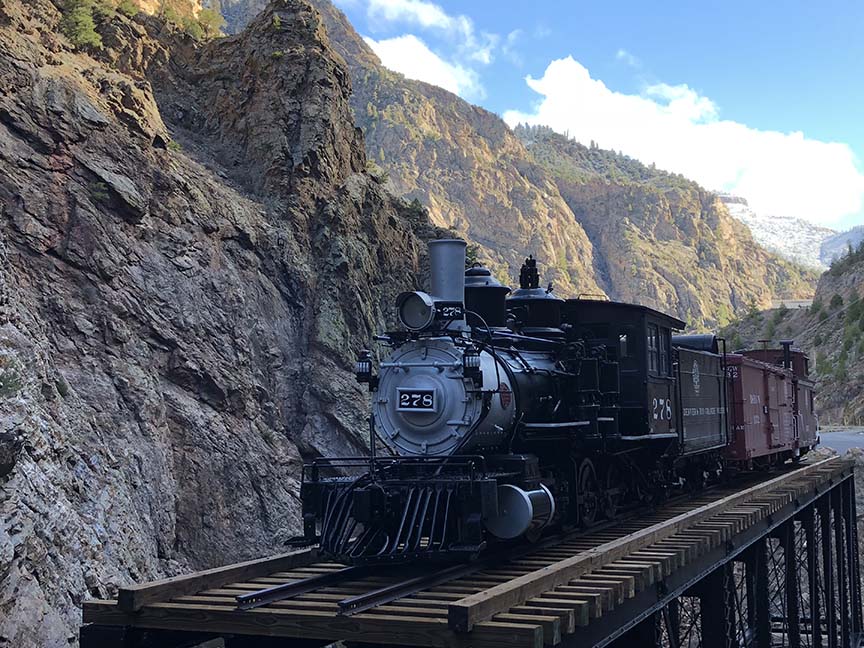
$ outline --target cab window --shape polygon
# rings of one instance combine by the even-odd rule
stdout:
[[[631,326],[623,326],[618,331],[618,354],[619,360],[628,358],[635,359],[638,352],[638,341],[635,335],[635,329]]]
[[[665,375],[669,375],[669,338],[668,331],[662,328],[659,332],[659,362],[658,373]]]
[[[629,336],[628,333],[620,333],[619,336],[619,358],[626,358],[630,356]]]
[[[649,324],[647,334],[648,367],[649,372],[656,373],[658,372],[658,358],[659,344],[658,340],[659,334],[657,325]]]

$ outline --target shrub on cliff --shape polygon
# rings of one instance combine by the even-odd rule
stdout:
[[[188,17],[183,20],[183,29],[193,38],[197,40],[204,40],[205,36],[204,29],[195,17]]]
[[[212,38],[221,34],[221,30],[225,25],[225,20],[218,11],[211,9],[202,9],[198,15],[198,23],[203,31],[205,38]]]
[[[130,18],[138,14],[140,10],[138,6],[134,0],[121,0],[117,8],[117,11],[126,16]]]
[[[9,361],[0,356],[0,399],[13,397],[23,386],[20,370]]]
[[[61,29],[65,35],[76,48],[88,47],[101,48],[103,43],[100,36],[95,29],[94,12],[97,4],[92,0],[67,0],[63,9],[63,18],[61,22]]]

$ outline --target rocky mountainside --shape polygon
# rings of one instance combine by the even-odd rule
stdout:
[[[501,277],[513,281],[525,256],[534,254],[543,262],[546,276],[562,296],[602,292],[615,299],[634,300],[681,315],[696,327],[728,322],[732,314],[753,301],[767,307],[773,297],[808,297],[815,276],[760,250],[746,229],[737,225],[706,190],[681,178],[669,185],[667,179],[675,177],[596,148],[594,158],[618,159],[615,174],[597,173],[576,145],[548,130],[528,138],[510,129],[500,118],[440,88],[405,78],[384,68],[375,54],[329,0],[311,0],[320,11],[333,45],[348,63],[355,87],[351,100],[357,122],[364,130],[370,169],[394,192],[428,206],[434,224],[454,229],[477,245],[477,255]],[[228,18],[228,30],[238,30],[260,5],[260,0],[223,0],[220,6]]]
[[[267,0],[202,0],[204,5],[208,6],[220,11],[226,21],[226,31],[233,34],[238,33],[267,6]]]
[[[820,422],[824,424],[864,424],[864,300],[864,244],[860,244],[856,250],[835,261],[830,270],[821,276],[811,308],[788,309],[783,308],[759,312],[755,310],[723,332],[734,348],[758,347],[760,340],[769,340],[775,345],[782,339],[793,339],[811,358],[811,368],[818,381]]]
[[[349,64],[354,86],[352,104],[358,125],[364,129],[368,156],[394,192],[427,205],[434,223],[454,229],[480,247],[479,255],[504,279],[517,277],[524,258],[532,253],[544,263],[544,279],[553,281],[559,294],[570,295],[582,292],[601,293],[596,276],[593,246],[552,182],[532,160],[522,144],[500,118],[436,86],[407,79],[382,67],[379,60],[342,14],[327,0],[312,0],[320,11],[332,42]]]
[[[329,0],[312,0],[322,16],[333,43],[348,63],[355,84],[352,102],[358,124],[364,129],[369,160],[381,168],[394,192],[427,205],[434,223],[453,228],[480,246],[480,255],[501,275],[514,278],[525,255],[532,253],[543,261],[560,295],[603,292],[615,299],[634,300],[677,314],[699,327],[728,322],[732,314],[754,301],[767,306],[773,296],[807,296],[816,277],[760,249],[746,229],[730,218],[722,204],[700,186],[607,151],[588,149],[544,129],[512,131],[500,118],[442,89],[401,76],[382,67],[378,58]],[[594,162],[618,167],[613,171],[593,169]]]
[[[806,267],[824,271],[828,266],[830,260],[826,262],[821,252],[823,245],[837,234],[834,230],[818,226],[798,218],[758,214],[751,209],[745,198],[727,194],[719,195],[731,215],[747,225],[756,241],[768,250],[774,252],[782,257]]]
[[[718,197],[690,180],[645,165],[626,156],[573,141],[547,128],[518,126],[515,132],[536,161],[550,174],[564,200],[593,243],[600,283],[615,299],[643,303],[662,310],[674,312],[694,326],[724,325],[748,304],[763,302],[765,295],[809,295],[815,275],[766,251],[753,240],[747,228],[731,217]]]
[[[423,212],[388,194],[367,171],[363,140],[351,117],[349,71],[329,43],[318,14],[302,0],[276,0],[240,35],[202,45],[154,17],[107,14],[96,25],[104,47],[77,52],[60,33],[60,0],[8,0],[0,5],[0,644],[22,648],[75,644],[82,598],[108,595],[116,585],[271,553],[298,530],[298,483],[302,458],[363,451],[363,394],[351,376],[353,356],[382,325],[394,294],[411,287],[425,264],[425,240],[437,234]]]

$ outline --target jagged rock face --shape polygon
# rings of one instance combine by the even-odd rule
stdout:
[[[303,457],[362,453],[365,397],[350,375],[353,356],[383,324],[394,294],[413,285],[424,263],[422,239],[437,234],[422,214],[393,199],[365,171],[363,144],[350,116],[348,72],[328,44],[315,12],[302,0],[278,0],[242,35],[200,48],[151,17],[115,17],[100,27],[106,48],[94,58],[73,51],[57,32],[59,10],[48,0],[6,2],[0,9],[0,644],[26,647],[74,644],[83,597],[108,595],[116,585],[281,551],[285,539],[298,532],[298,484]]]
[[[250,22],[265,8],[267,4],[266,0],[204,0],[204,4],[218,9],[226,20],[226,28],[229,33],[238,33]]]
[[[827,269],[828,264],[821,256],[820,251],[838,233],[828,228],[821,227],[799,218],[756,213],[744,198],[728,194],[720,194],[721,199],[731,215],[746,225],[751,232],[753,237],[760,245],[784,258],[821,272]]]
[[[736,312],[741,312],[751,303],[761,303],[766,295],[806,296],[812,289],[794,266],[773,258],[751,240],[744,227],[730,218],[722,204],[714,195],[699,189],[662,191],[649,185],[613,185],[599,179],[577,184],[561,179],[558,184],[563,196],[587,231],[604,261],[603,274],[610,292],[623,301],[643,303],[663,311],[676,312],[691,325],[706,326],[726,325]]]
[[[827,266],[830,266],[832,262],[841,257],[847,252],[850,247],[854,249],[858,247],[864,239],[864,226],[860,225],[843,232],[840,232],[828,238],[823,241],[818,251],[821,262]]]

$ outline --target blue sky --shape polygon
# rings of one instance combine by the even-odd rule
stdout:
[[[759,212],[797,216],[835,228],[864,223],[864,65],[864,3],[856,2],[537,2],[425,0],[336,0],[387,66],[405,74],[441,85],[503,116],[509,122],[545,123],[582,141],[591,140],[693,178],[708,187],[744,195]]]

